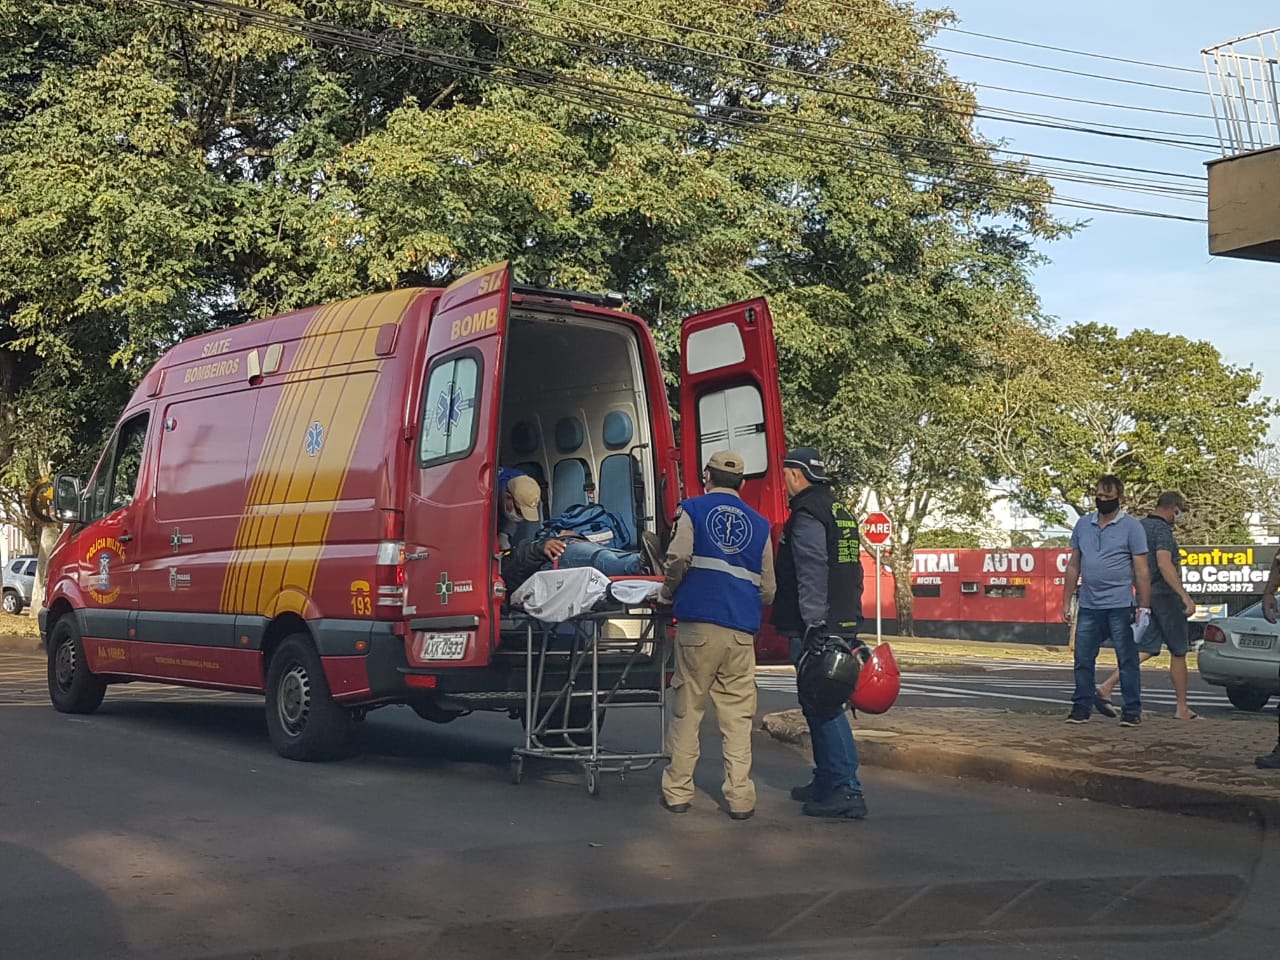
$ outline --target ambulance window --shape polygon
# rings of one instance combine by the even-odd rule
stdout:
[[[730,448],[744,457],[746,476],[761,476],[767,471],[768,461],[762,394],[754,384],[736,386],[705,394],[698,399],[698,421],[700,462],[705,464],[713,452]]]
[[[745,360],[746,355],[741,333],[736,323],[730,322],[694,332],[689,335],[685,347],[685,362],[688,373],[695,374],[737,364]]]
[[[132,504],[136,493],[144,455],[149,414],[142,414],[126,422],[113,439],[109,457],[105,457],[87,495],[92,517],[96,519]]]
[[[478,420],[477,416],[480,363],[478,356],[466,353],[440,361],[430,370],[425,391],[419,454],[419,462],[422,467],[464,458],[469,455],[474,446]]]

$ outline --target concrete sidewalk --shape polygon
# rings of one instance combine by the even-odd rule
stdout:
[[[1280,772],[1255,769],[1254,757],[1271,751],[1276,742],[1277,724],[1274,712],[1234,715],[1229,719],[1178,721],[1167,715],[1147,713],[1140,728],[1124,728],[1117,721],[1096,716],[1085,725],[1067,725],[1065,705],[1060,711],[1033,713],[973,708],[931,707],[896,707],[883,716],[859,716],[853,722],[862,763],[912,772],[984,780],[1065,796],[1221,819],[1260,817],[1271,823],[1280,823]],[[763,728],[776,739],[809,749],[808,729],[798,709],[766,715]]]

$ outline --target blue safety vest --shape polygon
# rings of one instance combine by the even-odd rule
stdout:
[[[770,548],[770,522],[735,495],[715,492],[685,500],[681,506],[687,522],[692,524],[694,544],[691,563],[674,596],[674,614],[678,621],[710,623],[749,633],[759,631],[763,611],[760,590],[764,551]]]

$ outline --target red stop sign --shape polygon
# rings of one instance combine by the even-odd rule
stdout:
[[[864,520],[862,526],[862,537],[865,542],[874,546],[884,545],[890,538],[892,530],[892,522],[888,516],[880,512],[876,512],[868,515]]]

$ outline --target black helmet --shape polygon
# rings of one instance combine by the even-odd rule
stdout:
[[[806,652],[797,666],[797,690],[799,701],[804,711],[820,720],[829,720],[839,715],[847,704],[857,684],[863,660],[853,651],[851,641],[835,636],[825,638],[819,650]]]

